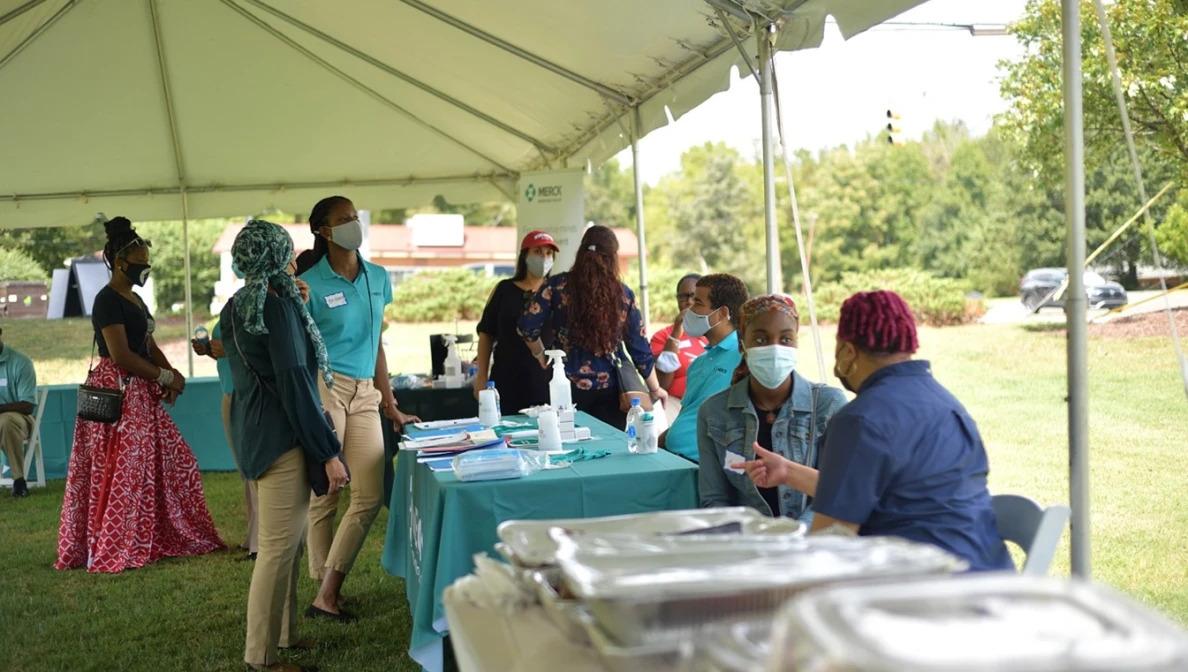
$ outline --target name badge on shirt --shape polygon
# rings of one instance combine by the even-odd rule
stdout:
[[[344,292],[339,292],[325,296],[325,302],[329,308],[335,308],[343,306],[347,304],[347,301]]]
[[[8,381],[6,377],[0,377],[0,387],[7,387],[8,383]]]
[[[728,450],[725,454],[724,465],[724,470],[740,473],[745,472],[741,464],[747,461],[743,456]]]

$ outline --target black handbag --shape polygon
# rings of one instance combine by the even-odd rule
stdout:
[[[641,399],[641,406],[646,410],[652,410],[652,403],[651,396],[645,381],[635,365],[624,343],[620,342],[611,357],[619,386],[620,409],[624,411],[630,410],[631,400],[635,398]]]
[[[232,317],[231,329],[233,342],[241,360],[260,386],[264,388],[279,401],[280,397],[275,388],[262,378],[243,353],[238,340],[238,328],[234,323],[234,312],[233,299],[228,302],[229,313]],[[325,496],[329,491],[329,480],[325,472],[324,464],[305,459],[307,474],[311,489],[316,496]],[[336,456],[341,460],[347,475],[347,482],[350,482],[350,471],[341,449]],[[329,427],[334,431],[335,427],[331,414],[323,408],[322,414]]]
[[[122,416],[122,408],[124,397],[124,378],[119,375],[119,389],[113,389],[100,387],[84,384],[79,386],[77,393],[77,415],[78,419],[109,424],[117,424]],[[93,338],[93,348],[90,362],[88,366],[88,380],[93,369],[93,361],[98,335]]]

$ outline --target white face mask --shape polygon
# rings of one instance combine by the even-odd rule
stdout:
[[[542,278],[550,272],[554,264],[553,258],[534,255],[528,255],[526,258],[527,269],[533,276]]]
[[[690,308],[685,313],[683,319],[683,324],[685,332],[689,335],[695,337],[703,336],[718,324],[710,324],[709,318],[713,313],[702,315],[695,312]]]
[[[768,389],[777,389],[792,373],[796,367],[798,350],[794,347],[778,345],[771,345],[748,348],[745,353],[747,365],[751,375],[759,384]]]
[[[351,251],[357,250],[361,247],[363,240],[362,228],[360,220],[356,219],[331,228],[331,239],[335,244],[344,249]]]

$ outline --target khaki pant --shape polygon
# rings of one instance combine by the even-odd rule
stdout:
[[[258,553],[258,510],[257,495],[253,483],[240,474],[243,482],[247,530],[244,545],[250,553]],[[225,393],[222,398],[222,418],[226,439],[238,468],[238,460],[233,446],[230,425],[231,395]]]
[[[24,445],[32,428],[33,420],[29,415],[13,412],[0,413],[0,445],[6,453],[12,479],[25,479]]]
[[[343,455],[350,474],[350,504],[335,532],[334,525],[339,496],[338,492],[320,497],[310,495],[308,544],[310,576],[321,583],[327,568],[345,574],[349,573],[382,503],[384,464],[384,449],[379,405],[382,397],[371,380],[357,380],[335,373],[333,389],[328,389],[319,378],[319,390],[324,408],[330,413],[338,437],[343,447]]]
[[[296,642],[297,586],[303,538],[306,528],[309,485],[304,455],[298,447],[283,454],[256,482],[259,507],[259,551],[253,570],[247,610],[247,627],[244,660],[250,665],[264,666],[277,662],[277,647],[287,647]]]

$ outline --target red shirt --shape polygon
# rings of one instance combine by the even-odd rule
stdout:
[[[692,337],[687,335],[681,341],[677,354],[681,366],[674,374],[673,382],[668,389],[669,394],[682,399],[686,391],[687,375],[687,370],[690,363],[705,352],[706,341],[705,337]],[[670,325],[655,333],[651,339],[651,349],[654,356],[658,357],[665,349],[667,341],[674,328]]]

